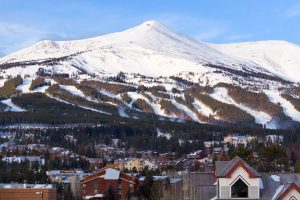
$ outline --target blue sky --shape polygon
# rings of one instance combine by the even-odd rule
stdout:
[[[147,20],[157,20],[178,32],[189,36],[201,41],[217,43],[224,43],[263,40],[285,40],[300,44],[300,0],[185,0],[106,0],[0,0],[0,56],[28,46],[43,39],[60,40],[79,39],[122,30],[135,26]]]

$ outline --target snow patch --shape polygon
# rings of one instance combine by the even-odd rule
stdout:
[[[17,90],[21,91],[23,93],[27,93],[31,92],[29,89],[31,85],[32,79],[33,78],[25,78],[24,80],[23,78],[23,83],[17,86],[16,89]]]
[[[282,185],[277,188],[275,193],[272,199],[273,200],[275,200],[277,196],[281,193],[284,187],[284,185]]]
[[[264,185],[262,180],[263,179],[259,178],[259,186],[260,190],[263,190],[264,189]]]
[[[12,103],[11,99],[6,99],[8,100],[2,100],[1,102],[9,107],[10,108],[5,109],[6,112],[25,112],[26,110],[19,107],[13,103]]]
[[[40,87],[39,87],[33,90],[33,92],[38,92],[45,93],[46,91],[49,87],[50,86],[42,86]]]
[[[196,99],[195,100],[193,104],[194,106],[197,110],[198,111],[205,116],[210,117],[208,116],[214,115],[214,113],[212,109],[204,104],[200,101]]]
[[[71,93],[76,96],[79,96],[85,98],[85,96],[83,92],[78,89],[74,86],[68,85],[60,85],[60,89],[61,87],[62,89],[67,91]]]
[[[122,117],[128,118],[129,117],[126,113],[124,108],[123,107],[119,107],[118,111],[121,118]]]
[[[176,105],[174,106],[185,113],[195,121],[197,122],[201,122],[200,121],[195,113],[185,106],[181,104],[180,104],[173,98],[172,97],[171,101],[173,105]]]
[[[274,127],[269,124],[271,122],[272,118],[271,116],[265,113],[260,111],[256,111],[242,104],[239,104],[234,101],[228,94],[228,92],[226,88],[221,88],[215,88],[213,93],[209,95],[213,98],[224,103],[230,104],[234,105],[250,114],[255,118],[255,122],[259,124],[266,125],[267,128],[271,128]]]
[[[169,141],[172,136],[170,133],[165,133],[161,132],[158,128],[157,131],[157,137],[164,137],[168,139]]]
[[[280,176],[276,175],[271,175],[272,180],[276,182],[280,182]]]
[[[269,91],[264,91],[267,95],[268,96],[270,101],[276,104],[279,103],[283,108],[284,113],[288,116],[290,117],[295,121],[296,121],[300,122],[300,112],[296,110],[294,106],[287,100],[282,97],[281,96],[279,92],[273,91],[267,90]]]

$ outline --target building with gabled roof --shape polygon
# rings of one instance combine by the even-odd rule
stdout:
[[[289,183],[284,185],[283,185],[278,188],[275,194],[272,199],[273,200],[298,200],[300,196],[300,188],[297,184],[293,183]]]
[[[136,192],[138,185],[138,179],[135,177],[119,171],[111,168],[105,168],[97,172],[92,174],[84,177],[80,185],[80,193],[82,199],[102,199],[111,192],[115,200],[120,199],[125,200],[128,195]]]
[[[217,178],[217,185],[216,183],[217,191],[217,198],[220,199],[238,198],[259,199],[260,197],[260,186],[259,188],[260,180],[260,175],[255,169],[250,166],[243,160],[237,156],[230,161],[216,161],[215,165],[215,175]]]
[[[300,174],[294,173],[277,173],[272,175],[268,173],[259,173],[252,167],[242,159],[237,156],[231,160],[221,159],[215,162],[215,167],[213,172],[189,172],[185,181],[184,187],[185,193],[185,198],[192,200],[199,200],[197,199],[206,200],[231,200],[229,199],[240,200],[244,199],[253,200],[300,200]]]

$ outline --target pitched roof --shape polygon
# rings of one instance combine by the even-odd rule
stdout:
[[[260,177],[260,174],[253,168],[247,164],[244,160],[237,156],[230,161],[216,161],[216,166],[215,175],[218,177],[223,177],[230,176],[234,171],[234,170],[240,166],[244,168],[248,173],[251,177]]]
[[[279,187],[276,191],[276,192],[273,197],[272,200],[280,200],[284,198],[289,192],[290,191],[293,189],[297,190],[300,195],[300,189],[298,185],[294,183],[289,183],[284,185],[283,185]]]
[[[104,176],[104,179],[109,180],[118,180],[120,175],[120,171],[110,168],[107,168]]]

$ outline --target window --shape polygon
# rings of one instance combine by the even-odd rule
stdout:
[[[240,177],[231,187],[231,198],[247,198],[248,196],[248,186]]]

